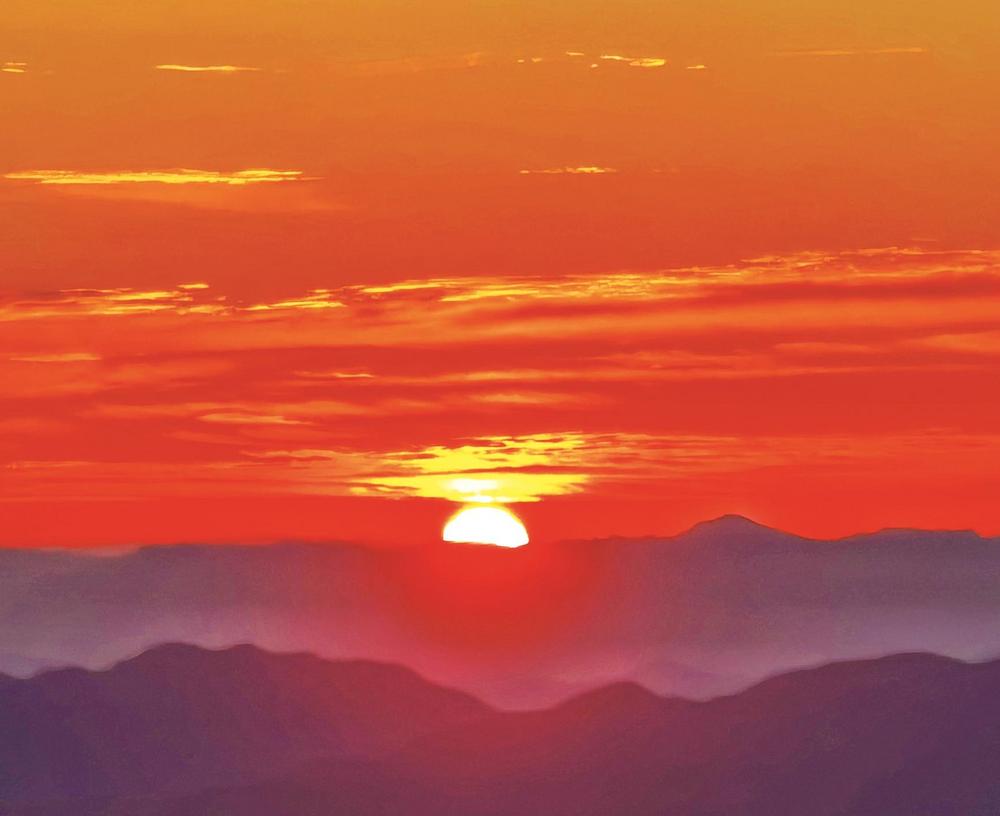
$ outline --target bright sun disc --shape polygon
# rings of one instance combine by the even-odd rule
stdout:
[[[530,541],[525,527],[515,515],[506,509],[490,506],[477,506],[463,509],[450,519],[444,528],[442,536],[446,542],[485,544],[511,548],[521,547]]]

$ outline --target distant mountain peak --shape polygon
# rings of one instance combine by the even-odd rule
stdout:
[[[766,526],[747,517],[737,514],[726,514],[716,518],[700,522],[691,527],[688,533],[707,533],[731,535],[745,535],[749,534],[758,535],[766,534],[773,535],[790,535],[774,528]]]
[[[740,514],[735,514],[731,513],[701,522],[694,526],[730,527],[759,529],[772,529]]]

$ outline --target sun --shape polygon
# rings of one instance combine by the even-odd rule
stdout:
[[[509,548],[516,548],[529,544],[529,537],[523,524],[514,514],[504,508],[493,506],[476,506],[463,508],[446,523],[442,534],[443,540],[447,542],[485,544]]]

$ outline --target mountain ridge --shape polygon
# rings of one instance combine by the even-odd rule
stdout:
[[[248,645],[214,652],[185,644],[168,644],[100,671],[58,669],[0,687],[0,719],[6,735],[0,739],[0,765],[6,769],[0,784],[0,801],[50,795],[76,797],[140,794],[156,779],[169,779],[169,789],[181,792],[215,784],[237,783],[253,777],[258,768],[290,769],[314,757],[380,754],[426,730],[485,715],[491,709],[470,695],[429,683],[404,667],[360,661],[336,663],[307,654],[277,655]],[[62,769],[48,783],[49,770],[39,776],[38,768]],[[127,754],[131,765],[121,768],[114,759]]]
[[[179,541],[175,543],[136,544],[129,547],[99,548],[0,547],[0,556],[22,554],[23,557],[56,560],[67,556],[73,559],[118,559],[144,553],[152,555],[159,553],[181,554],[187,551],[234,549],[251,552],[263,550],[300,549],[342,549],[370,554],[418,551],[425,545],[369,546],[364,543],[342,539],[276,539],[267,541],[249,543],[238,541],[217,542]],[[808,542],[831,543],[898,535],[912,535],[922,537],[948,536],[963,537],[989,542],[1000,542],[1000,536],[985,535],[972,528],[924,528],[892,525],[836,536],[817,536],[800,534],[761,522],[739,513],[725,513],[718,516],[699,521],[676,533],[650,533],[639,536],[625,536],[611,535],[599,538],[555,540],[541,544],[528,544],[533,548],[590,542],[642,542],[647,543],[671,541],[684,538],[695,532],[729,533],[748,532],[763,534],[775,534]]]
[[[175,643],[152,651],[151,660],[132,659],[103,672],[55,672],[0,688],[0,756],[8,781],[0,796],[3,816],[320,816],[325,813],[503,816],[527,812],[590,816],[615,812],[649,816],[666,811],[682,816],[727,812],[747,816],[804,813],[820,816],[903,816],[914,813],[909,786],[917,786],[942,816],[986,816],[1000,787],[991,782],[1000,760],[1000,660],[975,664],[916,652],[826,665],[770,679],[742,693],[700,702],[663,698],[634,683],[611,684],[534,713],[497,711],[481,704],[448,722],[438,716],[399,740],[383,740],[376,752],[345,752],[342,744],[323,742],[324,751],[301,750],[300,740],[313,747],[312,717],[273,719],[269,739],[290,762],[273,761],[274,751],[246,731],[247,724],[293,698],[316,700],[307,689],[322,687],[335,663],[306,655],[277,655],[249,646],[217,651]],[[114,683],[121,669],[142,671],[142,682],[153,686],[145,705],[162,710],[154,717],[134,698],[127,701],[129,732],[106,715],[108,704],[123,687]],[[19,743],[12,711],[36,729],[52,728],[62,750],[43,753]],[[183,744],[202,746],[190,757],[207,772],[178,785],[174,775],[187,769],[184,761],[156,764],[150,759],[166,752],[173,757]],[[193,690],[210,701],[189,710],[200,714],[178,723],[171,699],[177,688]],[[81,740],[89,752],[67,767],[66,743]],[[278,669],[293,664],[322,679],[319,685]],[[961,810],[947,802],[951,784],[963,779]],[[211,665],[213,672],[190,675],[192,657]],[[46,695],[27,697],[16,690],[54,685]],[[350,702],[363,690],[341,687],[334,696]],[[204,739],[177,743],[177,731],[206,734]],[[952,751],[963,763],[953,769],[939,753]],[[419,716],[419,703],[399,709],[403,717]],[[270,677],[281,681],[262,695],[260,684]],[[96,737],[110,729],[118,738],[106,742]],[[91,681],[105,689],[100,694],[86,693]],[[412,676],[403,666],[392,682]],[[94,704],[102,708],[89,720],[85,712]],[[375,695],[368,703],[381,706],[386,697]],[[33,756],[36,767],[14,761]]]
[[[359,546],[304,544],[160,547],[100,558],[67,553],[35,559],[29,551],[0,551],[0,673],[25,677],[47,666],[105,667],[160,643],[182,640],[213,648],[247,642],[279,652],[311,652],[325,657],[403,663],[438,683],[471,691],[498,706],[528,709],[549,706],[573,692],[618,680],[638,682],[663,695],[702,699],[738,691],[763,678],[798,667],[903,651],[927,651],[975,661],[1000,652],[1000,545],[966,533],[898,532],[824,542],[775,531],[742,517],[726,516],[673,539],[598,541],[529,546],[517,551],[449,545],[371,551]]]
[[[280,651],[261,647],[251,643],[241,643],[212,648],[182,641],[169,641],[152,646],[135,655],[99,669],[89,669],[77,666],[48,668],[29,678],[18,678],[0,673],[0,678],[20,683],[29,683],[56,676],[91,676],[113,673],[139,666],[160,668],[178,659],[191,657],[209,661],[244,655],[286,661],[301,661],[324,667],[374,669],[409,678],[467,697],[476,698],[472,693],[442,685],[397,662],[354,658],[346,659],[332,659],[307,651]],[[978,660],[964,660],[929,652],[893,652],[872,657],[824,662],[787,671],[760,681],[733,695],[721,695],[702,701],[660,694],[638,682],[626,680],[603,683],[589,689],[571,694],[548,708],[553,709],[571,705],[575,702],[600,698],[701,703],[740,695],[767,685],[777,679],[793,679],[884,666],[909,668],[942,667],[960,670],[974,668],[1000,670],[1000,657]],[[486,703],[476,700],[486,709],[494,709]]]

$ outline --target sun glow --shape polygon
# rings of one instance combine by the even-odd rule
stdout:
[[[451,518],[445,526],[442,535],[444,542],[484,544],[516,549],[529,543],[529,538],[525,527],[515,515],[504,508],[493,506],[476,506],[464,508]]]

